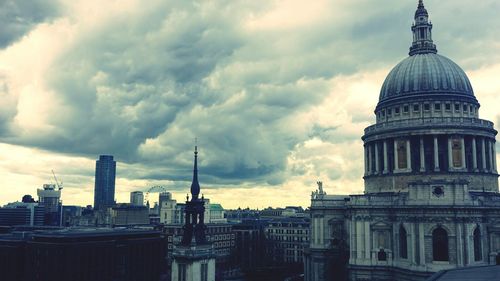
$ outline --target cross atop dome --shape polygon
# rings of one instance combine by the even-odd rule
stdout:
[[[423,0],[419,0],[418,6],[415,15],[414,19],[415,21],[411,28],[413,35],[413,42],[410,51],[409,55],[412,56],[418,54],[433,53],[437,53],[436,45],[433,43],[432,36],[432,23],[429,22],[429,16],[427,11],[424,5]]]

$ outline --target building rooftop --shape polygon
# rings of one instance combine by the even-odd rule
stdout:
[[[481,267],[468,267],[464,268],[441,271],[437,273],[430,277],[427,281],[485,281],[500,280],[500,266],[485,266]]]
[[[216,203],[217,204],[210,204],[210,210],[217,211],[223,211],[224,209],[221,205]]]

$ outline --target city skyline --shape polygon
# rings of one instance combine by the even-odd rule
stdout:
[[[0,172],[4,178],[1,205],[18,200],[25,194],[33,194],[45,183],[51,183],[53,168],[64,183],[62,198],[65,205],[88,205],[93,201],[95,159],[101,154],[114,155],[116,162],[116,202],[127,202],[131,191],[144,190],[153,185],[166,185],[178,200],[183,200],[191,182],[193,138],[198,137],[200,153],[200,180],[205,197],[221,203],[225,208],[297,205],[307,206],[316,181],[322,180],[328,193],[344,194],[361,193],[363,189],[363,144],[360,138],[364,128],[374,121],[373,107],[376,103],[383,80],[394,63],[407,56],[406,50],[411,44],[409,28],[416,1],[337,1],[277,1],[249,4],[243,1],[194,3],[182,1],[152,1],[149,7],[140,6],[140,1],[111,2],[99,5],[97,1],[74,3],[67,1],[33,1],[33,11],[10,1],[0,10],[18,23],[6,25],[4,35],[0,40],[0,92],[3,97],[0,106]],[[500,54],[495,32],[500,23],[495,13],[500,7],[498,1],[429,1],[425,4],[433,11],[434,35],[438,50],[461,65],[471,80],[476,95],[481,102],[481,117],[500,125],[500,115],[496,107],[500,102]]]

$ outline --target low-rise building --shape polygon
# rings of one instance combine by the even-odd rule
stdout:
[[[282,217],[272,219],[268,224],[265,231],[267,240],[267,244],[266,249],[267,253],[267,257],[271,258],[270,262],[274,264],[280,264],[287,263],[285,264],[303,263],[303,256],[304,248],[308,246],[309,242],[309,232],[310,220],[306,218]]]
[[[62,280],[69,280],[80,281],[89,280],[112,281],[116,280],[127,281],[139,280],[150,281],[159,281],[162,273],[166,269],[165,260],[165,240],[162,232],[145,230],[123,230],[94,228],[88,229],[76,229],[25,231],[14,232],[6,235],[0,235],[0,272],[2,272],[2,280],[21,281]]]
[[[0,208],[0,226],[5,226],[26,225],[35,226],[44,225],[45,216],[44,207],[39,206],[35,203],[14,202],[6,205],[2,208]]]
[[[149,213],[147,207],[143,206],[136,206],[128,204],[119,204],[111,209],[111,220],[113,226],[119,226],[142,225],[150,225]]]

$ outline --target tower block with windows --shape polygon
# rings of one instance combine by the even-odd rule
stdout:
[[[311,203],[311,244],[305,255],[305,281],[333,280],[332,274],[327,274],[336,245],[346,245],[348,256],[349,281],[383,280],[416,281],[424,280],[435,272],[452,268],[500,264],[500,198],[497,167],[496,138],[497,133],[492,122],[478,118],[480,105],[474,94],[472,86],[465,72],[451,60],[439,54],[432,38],[432,26],[424,2],[419,0],[412,27],[413,39],[408,56],[392,69],[382,86],[378,103],[375,109],[376,123],[366,128],[362,137],[364,144],[364,195],[338,196],[313,193]]]
[[[194,163],[193,178],[190,191],[191,193],[191,201],[187,195],[185,211],[185,223],[183,229],[183,236],[180,244],[175,247],[173,252],[172,273],[172,281],[215,281],[215,253],[214,255],[212,244],[207,241],[205,233],[206,227],[204,223],[204,215],[205,209],[203,196],[199,199],[200,187],[198,180],[198,175],[197,160],[198,154],[197,147],[195,147],[194,158]]]

